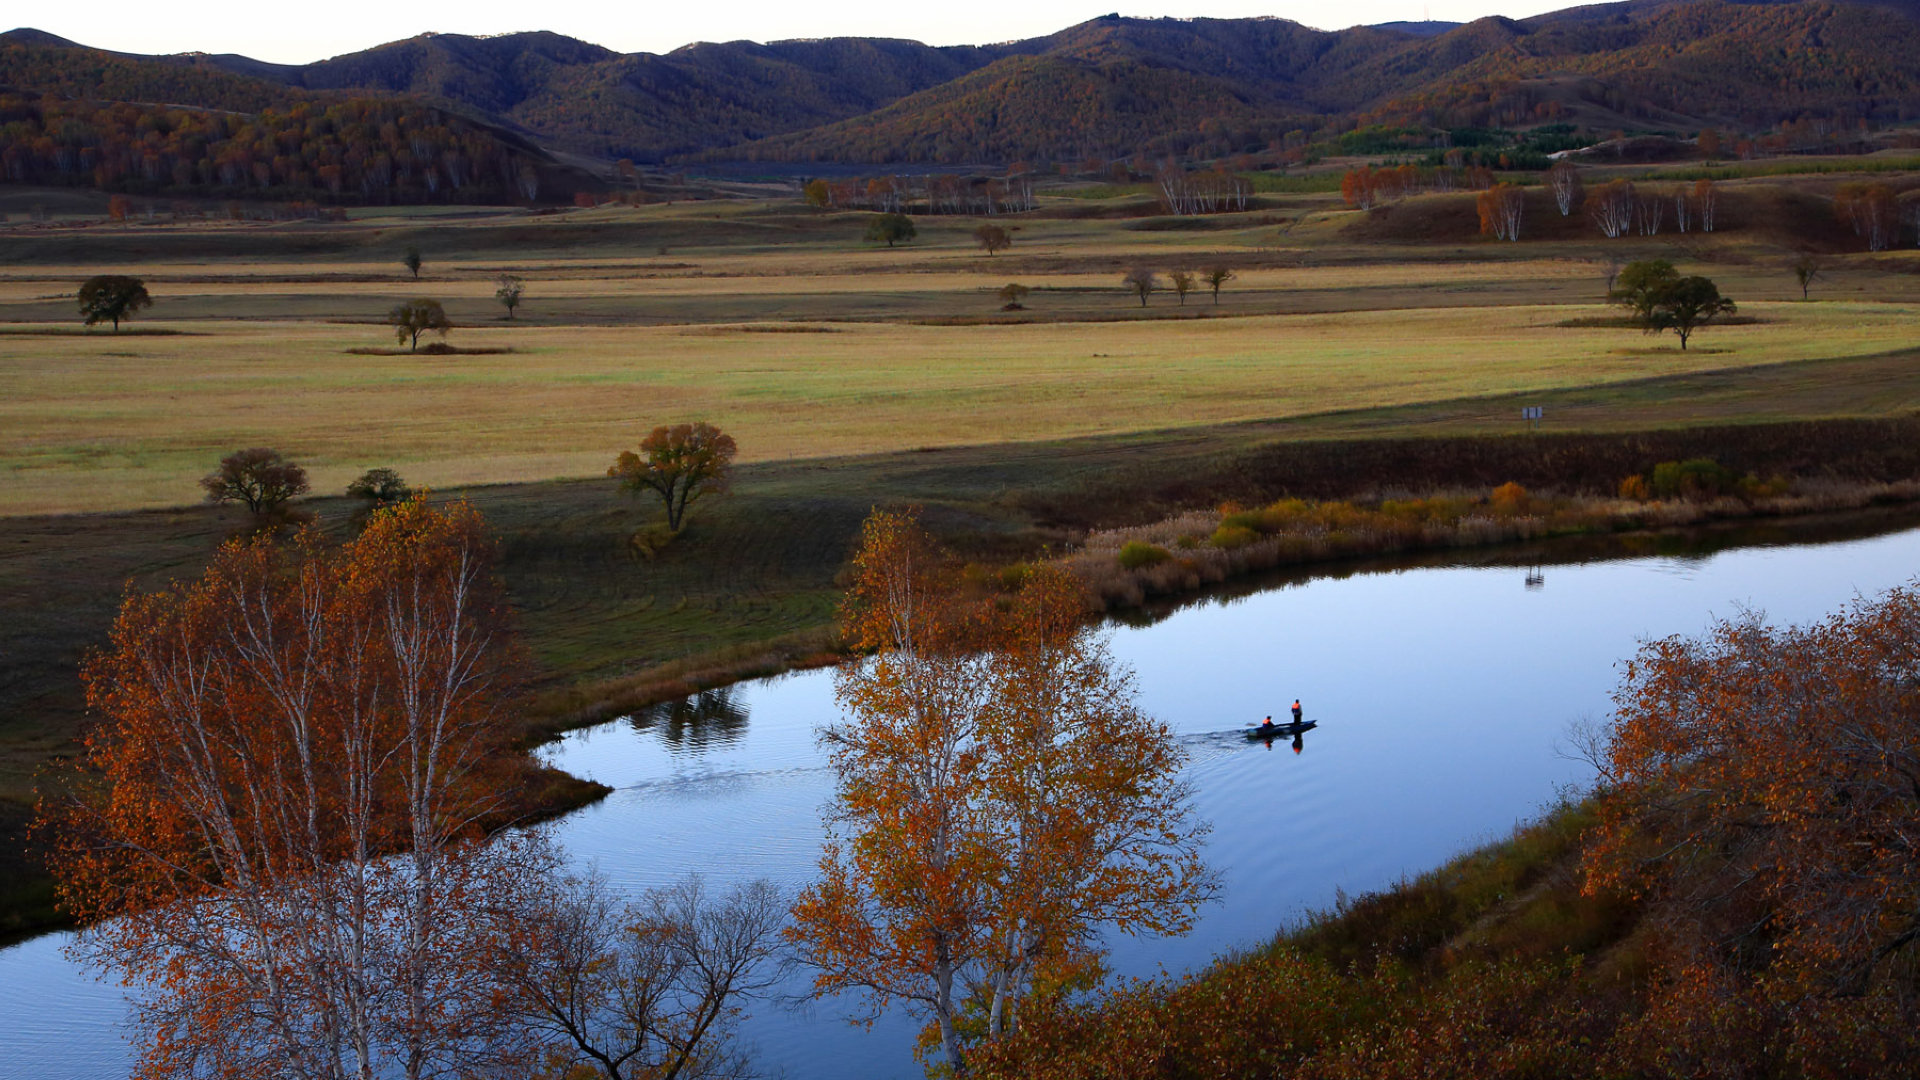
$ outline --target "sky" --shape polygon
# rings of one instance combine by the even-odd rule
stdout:
[[[100,48],[136,53],[233,52],[277,63],[306,63],[431,31],[480,35],[546,29],[624,52],[665,52],[695,41],[769,41],[800,37],[875,36],[909,38],[937,45],[989,43],[1044,35],[1116,10],[1114,0],[990,0],[985,4],[905,4],[892,0],[844,0],[830,4],[800,4],[770,0],[730,0],[724,3],[573,3],[554,8],[504,0],[332,0],[328,3],[260,6],[258,0],[194,0],[158,5],[146,0],[97,0],[89,4],[12,5],[4,19]],[[1576,4],[1582,0],[1360,0],[1344,3],[1275,0],[1211,0],[1204,10],[1193,10],[1186,1],[1163,8],[1117,8],[1120,13],[1139,16],[1282,17],[1326,30],[1358,24],[1423,19],[1465,21],[1491,14],[1521,17]]]

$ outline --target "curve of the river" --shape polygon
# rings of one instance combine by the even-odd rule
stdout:
[[[1188,970],[1229,949],[1256,943],[1337,895],[1381,888],[1500,835],[1589,774],[1557,749],[1570,723],[1607,714],[1620,663],[1647,637],[1700,633],[1711,621],[1754,609],[1775,622],[1802,622],[1920,575],[1920,534],[1909,515],[1896,532],[1729,548],[1754,534],[1660,540],[1664,553],[1619,557],[1619,545],[1550,545],[1467,557],[1473,564],[1346,568],[1344,577],[1306,577],[1184,605],[1112,631],[1112,651],[1136,671],[1142,706],[1171,725],[1188,749],[1198,812],[1213,825],[1206,855],[1224,877],[1223,895],[1185,939],[1116,941],[1113,964],[1123,975]],[[612,796],[551,826],[577,859],[596,862],[617,883],[640,889],[698,870],[717,883],[763,875],[792,888],[810,879],[821,840],[820,811],[833,789],[813,732],[836,717],[828,671],[757,681],[570,735],[545,751],[555,765],[616,787]],[[69,964],[60,953],[68,935],[49,935],[0,950],[0,1080],[118,1080],[128,1069],[120,991]],[[913,1077],[910,1019],[889,1015],[868,1030],[845,1023],[855,1003],[829,1001],[803,1011],[760,1003],[742,1030],[767,1073],[803,1080]],[[1248,743],[1236,728],[1283,709],[1297,696],[1319,725],[1296,754],[1288,742]],[[1848,527],[1854,533],[1895,527],[1883,520]]]

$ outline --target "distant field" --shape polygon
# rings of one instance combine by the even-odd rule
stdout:
[[[752,461],[1091,435],[1414,404],[1485,395],[1600,385],[1667,374],[1882,353],[1911,345],[1916,305],[1834,302],[1818,304],[1752,303],[1742,309],[1763,322],[1707,330],[1684,355],[1671,340],[1618,329],[1569,329],[1554,325],[1572,316],[1604,314],[1598,306],[1451,308],[1189,321],[948,327],[881,323],[458,330],[457,343],[515,350],[506,356],[349,356],[345,348],[390,344],[382,329],[305,322],[144,324],[193,331],[176,337],[0,334],[0,514],[114,510],[192,503],[197,481],[224,452],[271,444],[310,466],[318,492],[335,491],[368,466],[395,465],[413,482],[445,485],[594,475],[653,424],[702,416],[730,430]]]

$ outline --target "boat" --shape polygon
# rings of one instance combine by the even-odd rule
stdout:
[[[1247,739],[1290,738],[1317,727],[1318,721],[1307,720],[1296,723],[1292,722],[1267,726],[1263,725],[1251,725],[1244,729]]]

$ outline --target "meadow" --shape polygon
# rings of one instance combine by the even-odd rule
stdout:
[[[108,225],[78,210],[52,223],[0,225],[0,708],[0,833],[17,833],[39,767],[70,749],[83,713],[74,668],[100,642],[123,590],[195,574],[242,517],[199,504],[198,478],[237,447],[272,445],[311,470],[319,522],[343,530],[346,481],[373,465],[476,500],[502,534],[504,573],[535,661],[528,737],[696,683],[823,657],[847,541],[872,506],[914,504],[971,559],[999,562],[1078,544],[1090,529],[1142,524],[1216,496],[1272,498],[1311,474],[1320,497],[1393,481],[1357,465],[1385,440],[1523,438],[1522,404],[1546,408],[1543,437],[1913,415],[1920,407],[1912,332],[1920,288],[1906,253],[1832,256],[1808,303],[1785,268],[1796,240],[1759,229],[1605,242],[1378,241],[1330,195],[1307,193],[1190,229],[1094,200],[1054,200],[1013,219],[1015,246],[989,258],[971,242],[972,219],[920,218],[920,239],[894,250],[859,242],[863,218],[762,198],[569,211],[356,212],[347,224],[232,222]],[[655,509],[618,496],[603,471],[653,425],[698,418],[720,424],[742,447],[734,494],[698,507],[687,535],[651,561],[626,545]],[[1669,257],[1740,301],[1741,321],[1702,332],[1689,348],[1618,325],[1602,303],[1609,264],[1633,257]],[[143,276],[156,302],[118,333],[80,328],[71,296],[87,275],[110,272]],[[442,299],[456,325],[446,342],[490,355],[395,355],[385,309],[415,296]],[[1154,293],[1145,309],[1119,286],[1124,269],[1218,266],[1235,270],[1221,295]],[[522,276],[527,296],[512,322],[491,296],[500,273]],[[44,880],[26,873],[0,911],[44,910]],[[997,288],[1011,281],[1031,287],[1022,311],[1001,312]],[[417,282],[398,263],[408,246],[426,261]],[[0,871],[23,858],[17,840],[0,844]]]

